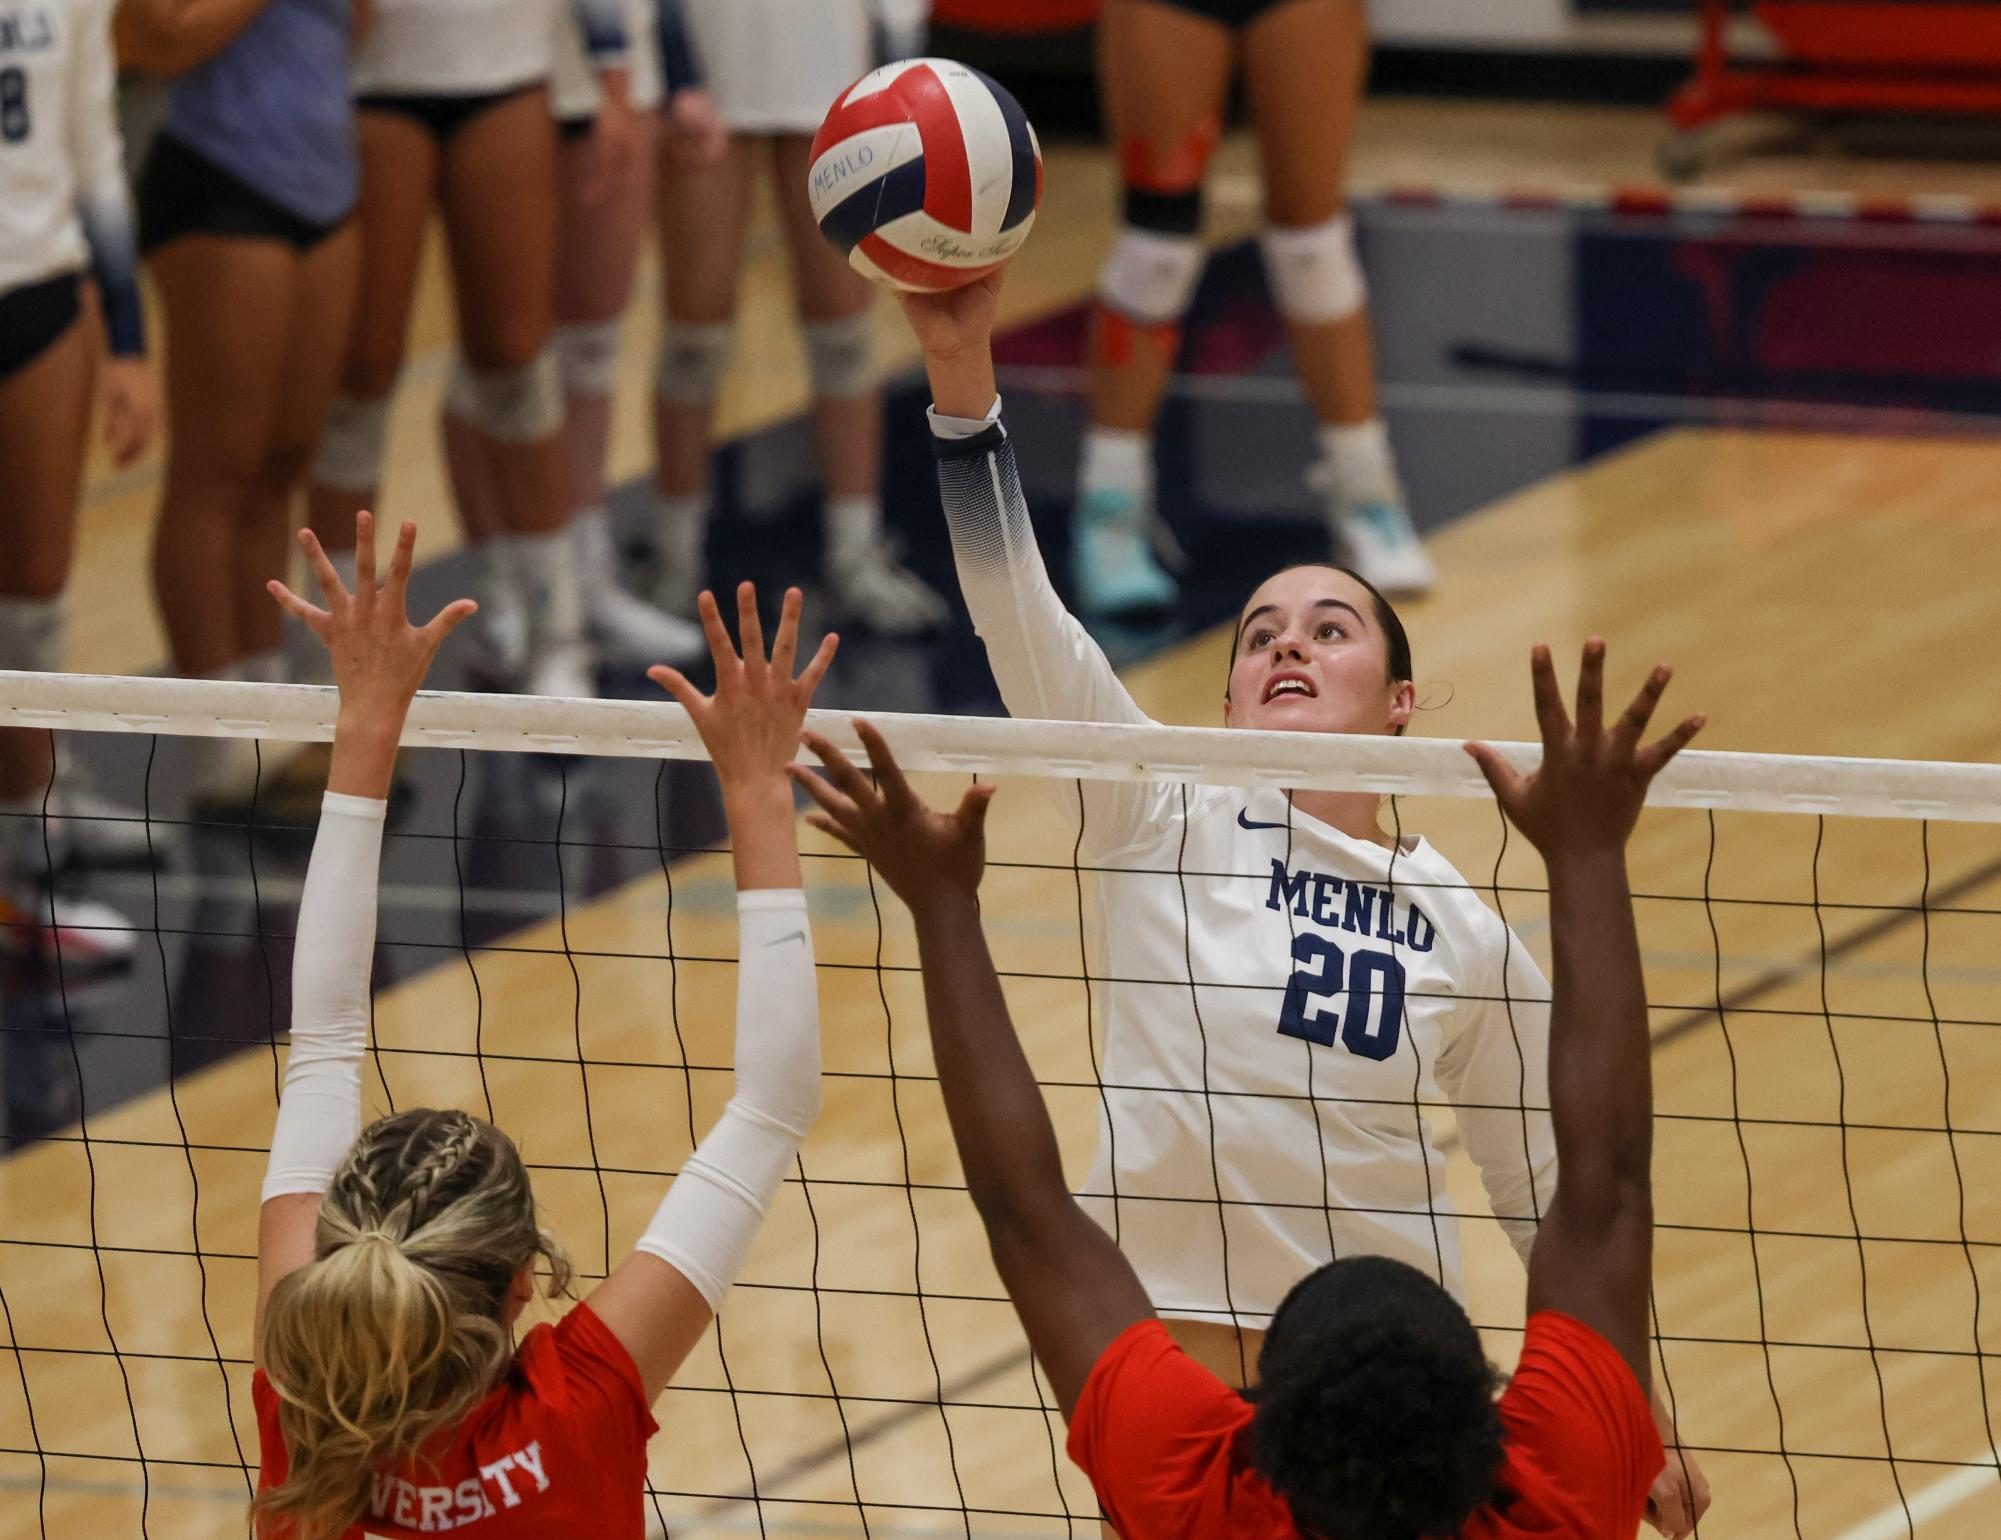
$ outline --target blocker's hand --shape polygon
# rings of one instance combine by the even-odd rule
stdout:
[[[1633,701],[1608,732],[1603,725],[1604,642],[1594,636],[1585,645],[1577,693],[1577,717],[1574,725],[1566,711],[1547,647],[1538,645],[1532,652],[1532,680],[1544,751],[1540,767],[1524,777],[1490,745],[1470,742],[1464,747],[1480,766],[1506,815],[1547,859],[1621,849],[1633,829],[1652,779],[1701,730],[1706,718],[1693,715],[1644,749],[1639,745],[1673,672],[1665,665],[1658,665]]]
[[[732,643],[712,593],[705,591],[699,597],[700,616],[716,670],[717,685],[713,696],[704,696],[678,670],[662,664],[647,673],[689,712],[727,792],[768,781],[783,792],[786,767],[796,752],[805,715],[814,691],[834,658],[839,638],[830,632],[796,679],[793,674],[803,596],[798,588],[787,589],[775,640],[767,659],[754,585],[743,581],[737,591],[741,654]]]
[[[1686,1540],[1712,1503],[1709,1483],[1694,1456],[1670,1443],[1663,1468],[1650,1490],[1645,1511],[1646,1521],[1668,1540]]]
[[[357,514],[356,587],[349,592],[311,530],[301,530],[298,538],[320,586],[325,608],[312,604],[275,579],[266,588],[283,608],[300,620],[328,648],[344,724],[399,727],[443,640],[478,608],[472,599],[459,599],[447,605],[423,626],[412,625],[407,612],[407,593],[417,529],[412,521],[402,523],[386,577],[377,584],[374,516],[365,511]]]
[[[789,771],[824,811],[809,815],[808,822],[868,859],[905,904],[915,909],[931,897],[947,892],[971,895],[978,887],[985,867],[984,822],[995,787],[986,783],[971,787],[951,814],[932,809],[911,788],[877,728],[859,718],[854,725],[877,777],[874,786],[837,747],[810,731],[801,738],[826,767],[822,774],[796,764]]]

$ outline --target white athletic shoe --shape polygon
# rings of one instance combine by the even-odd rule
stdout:
[[[0,842],[10,846],[16,868],[46,876],[50,870],[75,865],[106,867],[149,864],[157,847],[167,843],[168,828],[156,828],[152,844],[142,811],[113,801],[78,779],[74,771],[63,772],[45,799],[40,795],[0,804]]]
[[[700,626],[667,609],[657,607],[626,591],[621,584],[608,516],[602,508],[579,511],[571,528],[577,547],[586,631],[603,655],[625,663],[648,664],[663,662],[678,665],[694,661],[707,654],[706,638]]]
[[[110,906],[89,898],[53,894],[44,890],[17,900],[0,895],[0,952],[18,956],[33,956],[68,967],[98,968],[119,966],[129,961],[136,947],[137,933],[131,921]]]
[[[595,699],[598,693],[594,670],[594,659],[588,646],[578,641],[549,645],[527,659],[524,693],[539,696],[586,699]]]
[[[1436,570],[1401,500],[1386,497],[1352,498],[1343,495],[1330,466],[1323,463],[1309,471],[1308,484],[1324,498],[1330,532],[1340,559],[1388,597],[1414,597],[1426,594],[1436,583]]]
[[[879,542],[834,556],[829,562],[827,576],[837,604],[848,616],[887,636],[913,636],[937,629],[949,618],[950,610],[943,598],[900,562],[900,551],[891,543]]]

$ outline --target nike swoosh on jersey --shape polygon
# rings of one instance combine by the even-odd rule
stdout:
[[[803,944],[806,940],[806,936],[803,930],[796,930],[785,935],[764,943],[764,948],[768,949],[796,941]]]
[[[1239,809],[1238,820],[1240,826],[1247,830],[1282,829],[1286,828],[1288,824],[1258,821],[1249,819],[1247,807]]]

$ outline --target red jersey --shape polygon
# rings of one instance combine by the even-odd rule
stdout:
[[[1125,1540],[1301,1540],[1287,1505],[1250,1464],[1247,1441],[1252,1405],[1183,1352],[1156,1319],[1123,1332],[1094,1365],[1069,1423],[1070,1457],[1091,1479],[1107,1518]],[[1628,1365],[1600,1335],[1569,1316],[1542,1310],[1530,1318],[1518,1368],[1499,1401],[1505,1453],[1497,1484],[1502,1500],[1478,1509],[1458,1534],[1461,1540],[1630,1540],[1641,1521],[1649,1488],[1665,1459],[1648,1403]]]
[[[578,1305],[555,1325],[537,1325],[522,1338],[507,1376],[453,1431],[440,1435],[429,1458],[373,1476],[366,1518],[341,1540],[386,1540],[466,1528],[469,1540],[545,1540],[548,1536],[589,1535],[595,1540],[641,1540],[646,1530],[643,1509],[647,1442],[656,1429],[632,1356],[587,1305]],[[282,1482],[290,1463],[278,1425],[279,1398],[261,1368],[251,1386],[260,1430],[260,1491]]]

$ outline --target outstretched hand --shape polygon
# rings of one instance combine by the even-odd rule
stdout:
[[[1004,266],[971,283],[941,292],[899,292],[898,300],[927,359],[952,359],[971,349],[983,349],[989,343],[997,315],[999,295],[1005,271]]]
[[[1575,724],[1565,709],[1548,648],[1539,644],[1532,652],[1532,679],[1543,748],[1541,765],[1523,776],[1488,743],[1468,743],[1464,747],[1479,765],[1505,814],[1546,858],[1621,849],[1634,827],[1652,779],[1701,730],[1706,718],[1693,715],[1643,749],[1641,741],[1672,675],[1666,664],[1657,666],[1636,697],[1608,732],[1603,725],[1604,642],[1594,636],[1585,645],[1578,686]]]
[[[413,522],[402,523],[386,576],[377,583],[375,528],[372,513],[357,514],[356,587],[350,593],[311,530],[301,530],[298,539],[319,584],[325,607],[313,605],[276,579],[266,587],[283,608],[300,620],[328,649],[344,722],[354,726],[393,726],[397,731],[443,640],[478,608],[471,599],[453,600],[422,626],[412,625],[407,612],[407,591],[417,530]]]
[[[877,778],[874,785],[837,747],[815,733],[804,733],[804,743],[826,766],[823,774],[795,764],[789,769],[824,811],[808,816],[808,822],[868,859],[905,904],[917,909],[929,896],[944,892],[975,893],[985,866],[984,824],[994,785],[974,784],[949,815],[932,808],[913,791],[879,731],[865,719],[854,722]]]
[[[754,585],[744,581],[737,591],[741,654],[730,640],[713,594],[704,590],[699,599],[700,617],[716,668],[716,693],[704,696],[675,668],[657,664],[647,674],[687,710],[707,748],[727,794],[761,782],[783,787],[786,767],[796,752],[804,719],[813,694],[835,656],[839,638],[830,632],[796,679],[793,674],[803,599],[800,589],[787,589],[775,640],[767,658]]]

